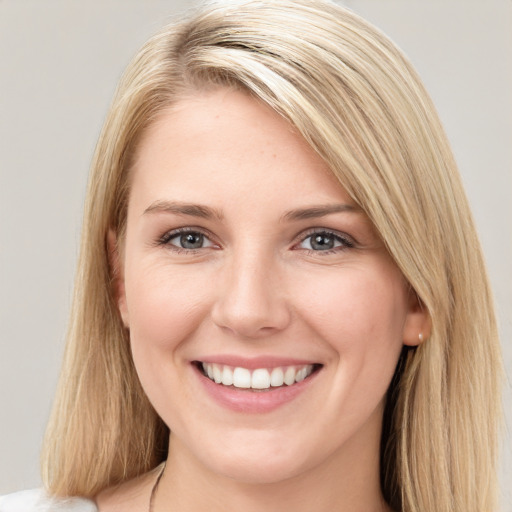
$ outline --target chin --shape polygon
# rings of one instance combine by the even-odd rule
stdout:
[[[278,483],[295,477],[306,471],[310,467],[315,466],[318,462],[307,456],[307,452],[300,446],[292,446],[286,443],[259,443],[255,442],[249,445],[231,444],[220,453],[217,446],[211,456],[204,460],[204,451],[202,463],[212,472],[235,481],[247,484],[257,485]]]
[[[228,461],[220,467],[210,467],[214,472],[224,477],[234,481],[250,485],[267,485],[276,484],[293,478],[301,474],[305,470],[299,467],[296,460],[291,464],[288,462],[277,460],[254,461],[254,460],[239,460]]]

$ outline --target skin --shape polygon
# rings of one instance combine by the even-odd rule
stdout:
[[[116,265],[121,269],[116,283],[121,315],[130,332],[133,357],[142,384],[150,400],[171,431],[168,462],[157,492],[154,510],[267,511],[387,510],[379,486],[379,447],[384,399],[403,344],[416,345],[429,322],[363,211],[356,206],[318,156],[283,118],[247,94],[226,89],[192,94],[164,112],[147,130],[139,147],[132,178],[126,233]],[[302,393],[273,411],[260,414],[232,411],[218,404],[206,393],[191,361],[227,353],[249,358],[262,355],[299,358],[323,365]],[[96,500],[101,511],[146,511],[155,473],[102,493]],[[178,228],[204,234],[203,243],[197,250],[184,249]],[[341,210],[314,216],[292,216],[288,212],[334,205]],[[176,211],[177,201],[210,208],[216,215],[204,217],[197,210]],[[324,251],[312,245],[312,233],[323,233],[332,248]]]

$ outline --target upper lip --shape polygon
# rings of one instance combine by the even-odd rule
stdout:
[[[210,363],[235,367],[240,367],[248,369],[271,368],[289,366],[297,366],[319,364],[318,361],[278,356],[274,356],[264,355],[250,358],[233,355],[214,355],[210,356],[200,357],[195,360],[195,362]]]

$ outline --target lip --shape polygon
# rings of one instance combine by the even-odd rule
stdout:
[[[314,383],[323,366],[321,366],[305,379],[290,386],[286,386],[264,390],[252,390],[236,388],[232,386],[225,386],[216,383],[203,374],[195,360],[191,365],[195,373],[206,392],[217,404],[232,411],[249,414],[261,414],[270,412],[292,401],[301,394],[307,391]],[[314,364],[309,361],[288,358],[262,357],[247,359],[236,356],[230,357],[208,357],[199,361],[204,362],[244,367],[248,369],[265,368],[273,368],[279,366]]]

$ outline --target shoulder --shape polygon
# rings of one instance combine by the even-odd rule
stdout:
[[[71,497],[72,498],[56,498],[48,496],[43,489],[35,489],[31,490],[27,490],[3,496],[0,496],[0,512],[97,512],[98,510],[94,502],[88,499]]]

